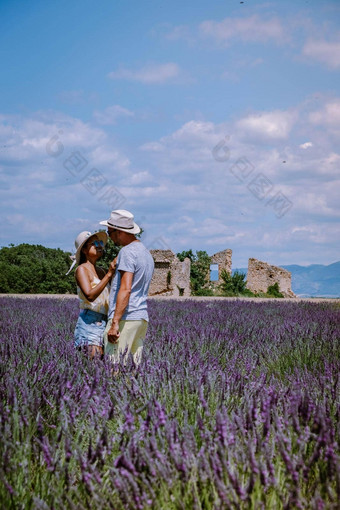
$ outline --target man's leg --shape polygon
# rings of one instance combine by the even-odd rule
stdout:
[[[127,358],[130,352],[133,356],[135,364],[138,365],[141,360],[144,340],[147,332],[148,322],[144,320],[130,320],[124,321],[124,320],[119,323],[120,332],[118,349],[120,354],[125,354],[124,362]]]
[[[131,348],[131,352],[133,355],[134,361],[137,366],[139,365],[141,361],[143,348],[144,340],[145,339],[148,327],[148,322],[144,320],[139,321],[137,322],[142,322],[141,323],[132,346]]]

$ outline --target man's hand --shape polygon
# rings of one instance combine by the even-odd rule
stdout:
[[[117,344],[118,343],[118,339],[120,335],[119,328],[119,322],[113,321],[110,329],[108,332],[108,341],[113,344]]]

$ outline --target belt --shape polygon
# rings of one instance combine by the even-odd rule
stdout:
[[[90,312],[94,314],[103,320],[107,320],[107,314],[105,314],[92,310],[93,309],[83,308],[85,309],[81,309],[80,314],[88,312]]]

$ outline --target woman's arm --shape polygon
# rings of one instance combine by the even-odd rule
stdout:
[[[99,296],[106,286],[111,280],[114,274],[116,265],[116,258],[111,263],[107,272],[96,286],[92,288],[91,285],[90,275],[84,266],[80,265],[77,269],[75,273],[75,277],[78,285],[87,299],[91,302],[95,300]]]

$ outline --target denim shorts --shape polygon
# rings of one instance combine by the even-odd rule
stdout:
[[[107,316],[103,314],[87,309],[81,309],[76,325],[74,336],[74,343],[75,347],[80,347],[89,345],[93,345],[103,347],[103,336],[105,329],[107,321]]]

